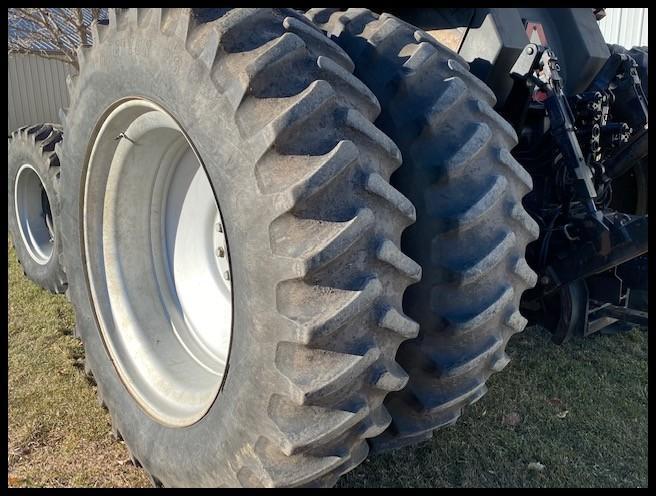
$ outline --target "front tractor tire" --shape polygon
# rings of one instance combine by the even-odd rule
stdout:
[[[197,487],[330,485],[368,456],[368,439],[386,430],[391,419],[383,402],[388,392],[402,389],[409,377],[394,359],[400,342],[417,335],[418,325],[401,312],[402,296],[407,285],[420,279],[420,267],[399,251],[401,232],[416,219],[413,205],[388,182],[401,160],[395,144],[371,124],[380,111],[374,95],[351,74],[351,59],[303,17],[287,9],[207,9],[195,16],[187,9],[132,9],[110,12],[110,24],[94,26],[94,46],[79,51],[80,73],[69,80],[71,108],[65,119],[67,135],[62,148],[63,162],[65,256],[70,268],[69,295],[75,309],[77,331],[85,346],[87,367],[112,418],[114,431],[123,438],[134,460],[148,471],[155,485]]]

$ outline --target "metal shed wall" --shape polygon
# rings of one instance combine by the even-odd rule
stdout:
[[[634,46],[648,46],[648,8],[606,8],[606,17],[600,21],[599,26],[607,43],[623,45],[627,50]]]
[[[70,72],[67,64],[59,61],[47,60],[35,55],[19,55],[8,55],[8,134],[22,126],[44,122],[59,122],[58,109],[68,107],[68,94],[66,86],[66,75]]]

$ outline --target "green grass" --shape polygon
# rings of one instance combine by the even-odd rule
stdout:
[[[594,335],[585,339],[575,339],[560,347],[552,344],[547,330],[533,327],[514,337],[509,343],[508,352],[513,359],[504,371],[493,376],[489,382],[489,393],[469,408],[455,425],[436,433],[433,439],[420,445],[373,457],[340,480],[340,486],[471,487],[643,487],[648,486],[647,333],[639,330],[612,336]],[[545,466],[541,472],[529,471],[528,464],[538,462]]]
[[[10,486],[45,487],[86,486],[150,486],[144,472],[125,462],[129,459],[125,446],[111,437],[109,416],[97,403],[93,385],[87,381],[83,371],[83,350],[78,340],[73,339],[74,317],[72,308],[63,295],[52,295],[25,278],[12,248],[9,253],[8,348],[9,402],[8,415],[9,425],[8,448],[9,455],[8,482]]]
[[[552,344],[546,331],[532,327],[511,340],[508,351],[513,360],[502,373],[494,375],[489,382],[490,392],[468,410],[454,426],[438,432],[430,442],[372,457],[340,480],[337,487],[441,487],[474,486],[493,487],[596,486],[647,487],[647,436],[647,333],[638,331],[612,336],[599,335],[572,341],[561,347]],[[25,278],[11,248],[9,255],[9,453],[8,482],[10,486],[149,487],[145,473],[130,464],[124,444],[111,438],[108,414],[96,402],[94,386],[86,380],[82,368],[83,349],[73,337],[74,315],[65,297],[51,295]],[[527,469],[531,461],[545,465],[541,472]]]

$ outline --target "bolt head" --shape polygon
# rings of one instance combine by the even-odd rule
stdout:
[[[216,255],[221,258],[225,256],[225,251],[224,247],[220,246],[219,246],[216,251]]]
[[[545,275],[540,278],[540,282],[542,285],[546,285],[549,284],[550,280],[551,279],[547,276]]]
[[[224,275],[224,279],[227,281],[230,281],[230,271],[225,271]]]
[[[223,233],[223,228],[221,223],[219,222],[217,222],[215,226],[217,232],[222,233]]]
[[[531,55],[535,52],[534,51],[533,47],[530,46],[526,48],[528,49],[526,50],[529,55]]]

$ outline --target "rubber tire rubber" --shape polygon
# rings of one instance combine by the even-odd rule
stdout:
[[[62,140],[62,129],[58,124],[43,123],[20,128],[8,137],[8,229],[11,235],[17,258],[28,278],[42,287],[54,293],[63,293],[67,287],[67,278],[63,263],[59,192],[60,182],[60,162],[54,146]],[[21,237],[15,206],[15,180],[20,167],[26,163],[32,165],[40,177],[50,204],[54,234],[52,255],[46,264],[39,264],[30,254]]]
[[[355,74],[377,95],[383,111],[374,124],[394,140],[403,154],[403,165],[392,175],[392,184],[411,200],[417,209],[417,222],[403,233],[402,250],[422,266],[422,281],[409,287],[404,296],[403,310],[420,324],[420,336],[401,345],[396,359],[411,376],[408,385],[400,392],[390,394],[385,402],[394,420],[382,436],[370,440],[374,451],[382,451],[429,439],[435,429],[454,423],[467,405],[479,399],[486,391],[486,381],[493,372],[503,369],[510,360],[504,350],[511,335],[524,329],[526,322],[518,310],[521,294],[536,283],[536,276],[524,259],[526,245],[537,238],[540,228],[524,209],[520,200],[532,189],[532,178],[509,153],[518,141],[514,130],[492,108],[496,100],[491,90],[469,72],[466,61],[419,29],[386,13],[380,16],[365,9],[311,9],[305,14],[347,52],[355,64]]]
[[[126,12],[111,9],[108,25],[93,25],[94,46],[79,50],[80,74],[69,79],[71,109],[63,118],[68,139],[63,142],[65,254],[71,269],[69,296],[75,309],[77,331],[85,346],[87,369],[97,383],[99,397],[112,417],[113,431],[124,440],[136,464],[143,465],[156,486],[269,486],[330,485],[368,456],[366,439],[382,432],[392,420],[382,403],[389,391],[402,389],[408,376],[394,360],[399,343],[419,332],[417,324],[402,314],[402,294],[409,283],[420,278],[420,267],[398,250],[402,230],[416,219],[413,205],[389,184],[388,178],[402,161],[397,146],[371,123],[380,110],[374,95],[351,74],[352,61],[299,13],[286,9],[217,9],[194,17],[188,9],[131,9]],[[102,342],[85,275],[80,210],[82,205],[86,156],[105,111],[119,99],[135,95],[153,100],[174,116],[196,147],[221,205],[228,242],[240,248],[231,250],[234,307],[232,343],[226,379],[216,401],[201,420],[185,428],[169,428],[152,419],[138,406],[121,381]]]

